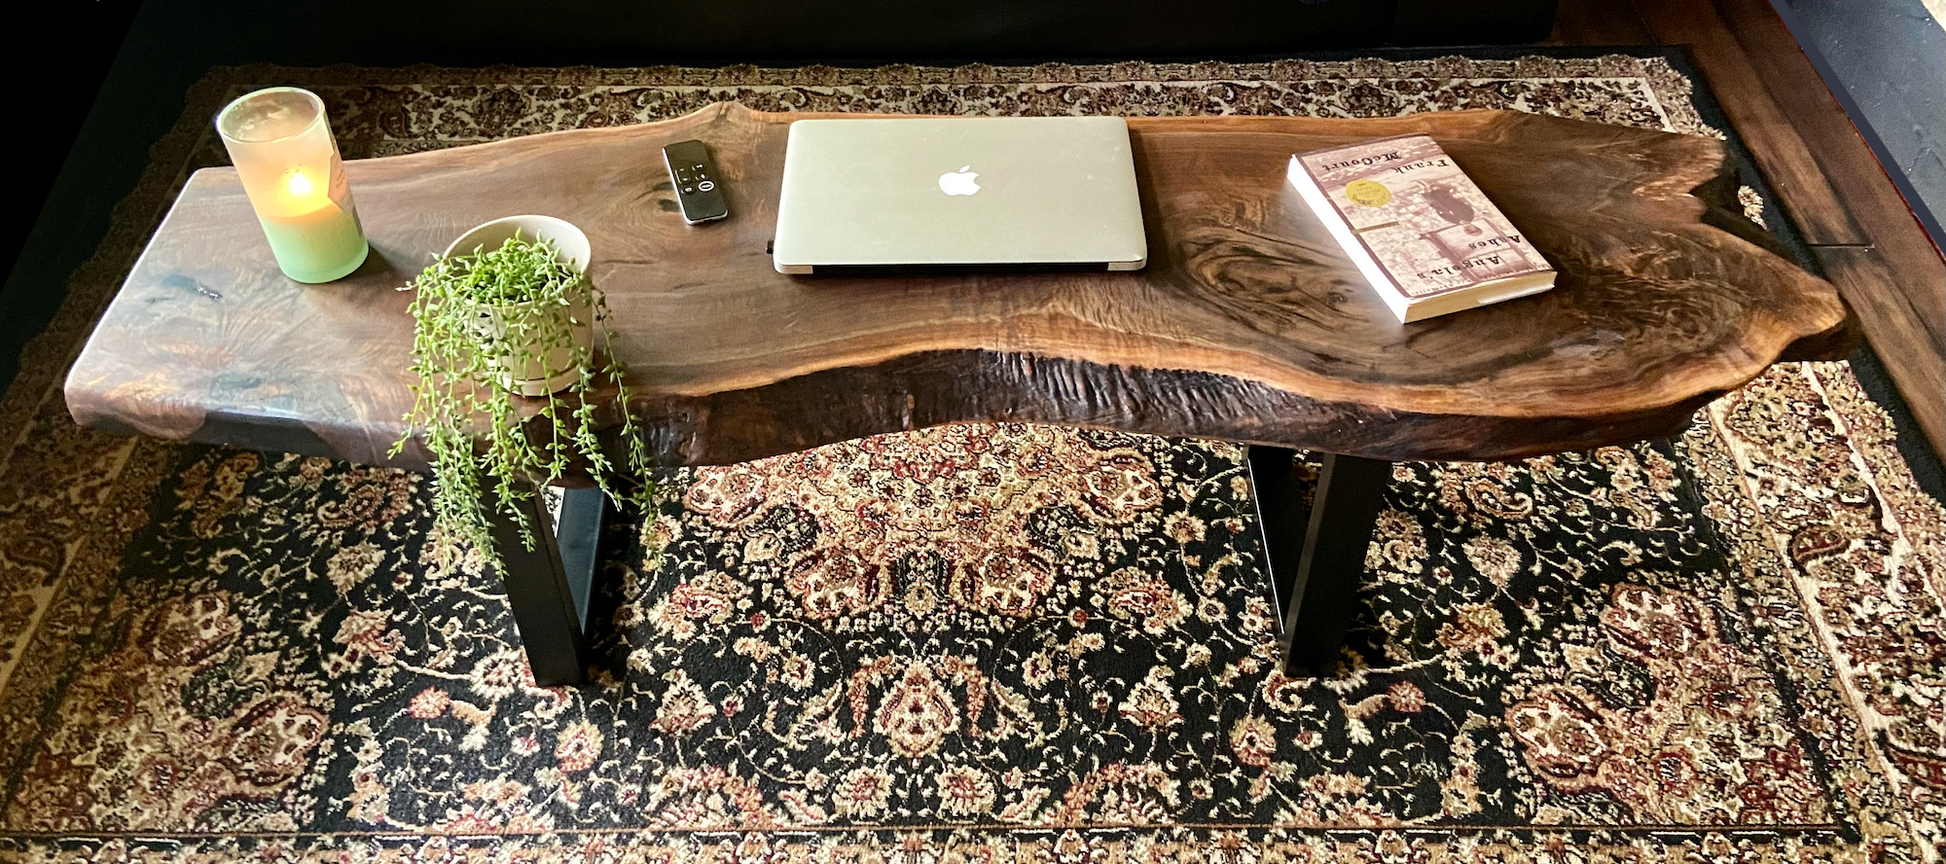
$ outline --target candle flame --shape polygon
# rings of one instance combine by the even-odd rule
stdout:
[[[293,169],[287,180],[287,189],[292,196],[301,197],[310,195],[314,188],[312,181],[301,169]]]

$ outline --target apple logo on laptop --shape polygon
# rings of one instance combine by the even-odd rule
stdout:
[[[941,190],[949,196],[969,196],[978,192],[981,188],[975,181],[979,174],[970,171],[970,165],[966,165],[956,172],[947,172],[939,177],[938,184]]]

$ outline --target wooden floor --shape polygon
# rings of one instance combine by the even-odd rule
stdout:
[[[1863,332],[1889,373],[1934,452],[1946,458],[1946,264],[1818,74],[1766,0],[1561,0],[1552,43],[1571,45],[1663,44],[1687,46],[1707,83],[1828,276],[1858,316]]]

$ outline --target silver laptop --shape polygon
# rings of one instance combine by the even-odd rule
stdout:
[[[775,269],[784,273],[807,273],[830,267],[1012,265],[1080,265],[1132,271],[1146,264],[1146,244],[1127,126],[1121,118],[879,118],[799,120],[790,126],[773,251]]]

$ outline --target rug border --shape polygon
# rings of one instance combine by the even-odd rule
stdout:
[[[186,180],[192,155],[209,137],[205,114],[212,113],[223,97],[243,83],[297,73],[316,73],[313,83],[330,84],[334,75],[349,78],[375,71],[414,76],[411,83],[424,83],[429,72],[439,84],[466,83],[507,73],[557,76],[536,84],[559,84],[561,69],[544,67],[463,69],[450,67],[291,67],[254,65],[216,68],[191,87],[177,124],[150,149],[150,160],[137,186],[116,206],[111,226],[88,261],[70,278],[70,290],[49,326],[22,351],[20,374],[0,399],[0,441],[20,442],[59,391],[57,376],[64,376],[98,315],[119,288],[120,281]],[[31,638],[30,652],[61,659],[41,665],[67,672],[38,675],[31,681],[20,678],[21,666],[0,681],[0,708],[10,724],[14,705],[26,696],[20,688],[29,686],[46,713],[59,707],[54,698],[86,653],[84,645],[56,636],[46,624],[58,606],[77,604],[98,616],[118,593],[110,580],[139,522],[118,525],[113,537],[89,536],[90,549],[70,567]],[[1683,95],[1704,121],[1724,132],[1745,167],[1751,164],[1732,127],[1720,120],[1722,113],[1681,50],[1634,46],[1621,49],[1562,49],[1534,46],[1493,52],[1423,49],[1312,54],[1266,62],[1282,71],[1313,69],[1320,63],[1355,63],[1369,58],[1387,62],[1597,59],[1609,56],[1683,58],[1669,61],[1691,84]],[[711,83],[693,81],[694,67],[657,67],[613,68],[577,67],[566,71],[587,71],[587,85],[696,86],[733,86],[725,79],[755,73],[767,85],[780,84],[772,68],[734,67],[700,70],[717,76]],[[142,438],[114,483],[114,503],[139,502],[133,510],[146,513],[168,464],[177,454],[177,446]],[[17,744],[17,753],[0,753],[0,776],[18,777],[41,740],[38,728],[44,712],[27,735],[6,737]],[[1220,75],[1250,64],[1223,61],[1176,64],[1132,63],[1086,64],[1103,72],[1170,66]],[[981,70],[1041,71],[1052,65],[1080,68],[1079,64],[1041,64],[1033,66],[908,67],[918,76],[933,71],[965,72],[974,80],[1013,80],[1004,77],[985,79]],[[1643,831],[1722,832],[1777,834],[1780,829],[1770,826],[1741,826],[1712,829],[1706,826],[1646,827]],[[1276,826],[1209,826],[1209,830],[1360,832],[1368,829]],[[640,80],[614,81],[612,77],[651,70],[666,71],[686,81],[665,83]],[[1537,826],[1478,826],[1481,831],[1514,831],[1556,834],[1578,829]],[[1394,827],[1368,830],[1449,834],[1476,826]],[[303,832],[275,837],[371,836],[385,832]],[[1168,831],[1174,826],[1113,827],[1090,826],[1085,830]],[[930,830],[918,827],[830,829],[876,833]],[[722,829],[723,833],[788,835],[818,829],[791,829],[768,832]],[[0,809],[10,802],[16,790],[11,782],[0,796]],[[151,832],[128,832],[131,837],[193,836]],[[1610,833],[1626,826],[1592,826],[1584,830]],[[410,831],[404,837],[459,837]],[[1778,221],[1795,238],[1796,227],[1785,217]],[[0,468],[10,464],[17,447],[9,447]],[[576,829],[539,836],[599,833]],[[966,831],[997,830],[955,826],[936,830]],[[358,79],[366,83],[387,83],[381,75]],[[840,69],[836,67],[793,67],[800,71]],[[1004,830],[1059,831],[1063,828],[1027,828]],[[630,828],[613,833],[644,833],[650,829]],[[1126,80],[1125,74],[1088,80]],[[48,838],[75,838],[77,833],[61,833]],[[1829,830],[1830,826],[1802,826],[1804,830]],[[1504,57],[1478,57],[1479,53],[1505,53]],[[876,71],[889,67],[857,67],[859,71]],[[0,833],[0,837],[27,837],[18,833]],[[507,85],[505,78],[496,77],[493,83]],[[1712,110],[1720,123],[1710,123]],[[210,836],[241,837],[234,833]]]

